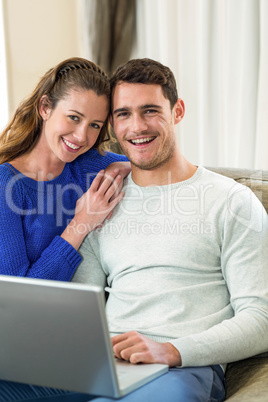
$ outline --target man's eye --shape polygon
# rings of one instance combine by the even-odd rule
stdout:
[[[117,118],[122,118],[127,117],[129,113],[127,112],[121,112],[117,114],[116,117]]]
[[[149,109],[145,111],[145,114],[152,114],[157,112],[157,110],[153,109]]]

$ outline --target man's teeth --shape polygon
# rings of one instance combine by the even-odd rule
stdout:
[[[150,142],[155,138],[150,137],[149,138],[135,139],[134,139],[130,141],[134,144],[138,144],[143,143]]]
[[[63,138],[63,140],[67,146],[75,150],[80,148],[80,146],[77,146]]]

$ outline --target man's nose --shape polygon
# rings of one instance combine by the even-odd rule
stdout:
[[[133,114],[132,126],[132,130],[137,133],[147,130],[148,126],[145,120],[142,115],[136,114],[134,116]]]

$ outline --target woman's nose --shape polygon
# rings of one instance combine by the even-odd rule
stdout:
[[[74,138],[75,138],[80,142],[85,142],[85,141],[87,137],[87,127],[81,126],[79,127],[77,127],[76,131],[74,133]]]

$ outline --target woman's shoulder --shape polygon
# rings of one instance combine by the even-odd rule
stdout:
[[[100,154],[97,149],[93,148],[81,155],[74,161],[71,163],[72,167],[79,169],[85,169],[93,173],[105,169],[109,165],[114,162],[121,161],[127,161],[126,156],[117,154],[111,152],[107,152]]]
[[[6,163],[0,165],[0,206],[3,213],[3,209],[8,203],[13,202],[12,200],[16,199],[16,202],[23,199],[22,195],[24,192],[19,184],[20,182],[18,173],[11,164]]]
[[[17,174],[17,172],[13,167],[12,165],[8,163],[3,163],[5,164],[0,164],[0,179],[1,183],[5,182],[5,181],[9,180]]]

